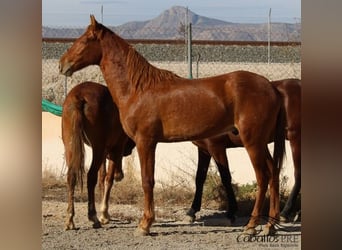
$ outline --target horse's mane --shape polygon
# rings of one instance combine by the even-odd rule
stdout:
[[[132,83],[136,90],[143,90],[151,87],[163,82],[168,81],[172,81],[176,78],[180,77],[174,73],[170,71],[158,68],[152,65],[142,56],[131,46],[129,46],[126,62],[128,79]]]
[[[152,65],[141,55],[130,45],[122,38],[105,26],[101,24],[97,24],[103,38],[105,33],[109,33],[110,36],[114,36],[115,41],[118,41],[117,46],[120,44],[128,47],[128,51],[126,56],[126,63],[127,75],[128,79],[136,90],[143,90],[151,87],[163,82],[168,81],[172,81],[176,78],[181,78],[174,73],[170,71],[158,68]]]

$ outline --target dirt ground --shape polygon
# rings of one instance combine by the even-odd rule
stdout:
[[[156,207],[156,221],[151,228],[151,232],[150,236],[134,236],[135,229],[142,214],[142,207],[138,205],[125,205],[111,204],[109,211],[111,218],[110,223],[98,229],[92,229],[92,223],[87,220],[87,203],[83,201],[75,203],[75,216],[74,220],[77,230],[64,231],[64,226],[67,204],[59,200],[47,199],[43,198],[42,205],[42,249],[121,249],[280,249],[301,249],[301,222],[282,224],[280,228],[275,236],[257,236],[249,237],[242,234],[242,230],[248,219],[245,217],[237,219],[234,225],[230,225],[229,221],[224,216],[224,212],[215,210],[203,209],[197,214],[196,221],[192,224],[183,222],[186,207],[176,206]]]

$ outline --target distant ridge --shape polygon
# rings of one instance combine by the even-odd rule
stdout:
[[[188,17],[192,24],[192,38],[195,40],[217,40],[240,41],[268,41],[268,36],[267,23],[256,24],[234,23],[206,17],[198,15],[189,10]],[[115,32],[124,38],[129,39],[184,39],[184,31],[182,28],[185,22],[185,18],[187,9],[181,6],[175,6],[163,11],[158,17],[145,21],[136,21],[130,22],[117,26],[108,26]],[[271,32],[271,41],[295,41],[297,42],[301,40],[301,24],[281,23],[272,23]],[[59,28],[43,27],[42,32],[42,37],[55,38],[74,38],[78,37],[83,33],[85,28]]]

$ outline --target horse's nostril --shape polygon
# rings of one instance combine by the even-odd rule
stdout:
[[[63,69],[63,66],[61,61],[59,61],[58,66],[59,72],[61,73]]]

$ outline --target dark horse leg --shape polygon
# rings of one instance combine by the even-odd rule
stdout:
[[[104,152],[104,150],[95,151],[93,146],[93,157],[90,169],[89,170],[87,176],[88,201],[88,219],[94,223],[92,228],[100,228],[101,224],[97,217],[97,215],[95,205],[95,187],[97,183],[98,173],[99,169],[101,165],[104,162],[105,158],[104,154],[98,152]]]
[[[217,150],[212,150],[211,155],[213,156],[218,168],[220,175],[222,184],[224,185],[227,194],[228,206],[227,216],[233,224],[235,220],[235,214],[237,210],[237,204],[233,188],[232,188],[230,171],[229,170],[228,161],[226,155],[225,148],[221,148]],[[195,218],[195,213],[200,211],[204,183],[206,178],[209,165],[211,157],[208,153],[204,152],[198,148],[198,166],[196,174],[196,187],[195,196],[191,207],[187,213],[187,219],[189,222],[193,222]]]
[[[300,181],[300,180],[298,181],[296,177],[295,179],[295,183],[288,198],[284,207],[280,215],[280,219],[282,222],[286,222],[290,220],[289,219],[290,214],[293,210],[295,205],[296,199],[300,191],[301,186]]]
[[[235,194],[232,185],[231,180],[232,180],[230,172],[227,158],[225,148],[220,148],[219,151],[213,152],[212,154],[218,167],[219,172],[221,177],[221,181],[225,188],[228,201],[228,206],[227,214],[226,214],[229,220],[233,223],[235,222],[235,214],[237,210],[237,204]]]
[[[196,187],[194,199],[192,203],[191,208],[187,211],[185,220],[192,223],[195,219],[196,215],[195,217],[196,212],[200,211],[202,198],[203,189],[204,183],[206,179],[208,169],[211,157],[208,153],[203,152],[199,147],[198,149],[198,163],[196,175]]]
[[[280,217],[281,221],[285,222],[289,220],[290,213],[292,212],[295,206],[296,199],[300,191],[301,187],[301,161],[300,138],[295,140],[291,138],[290,142],[292,153],[294,164],[294,172],[295,182],[291,192],[285,205],[283,209],[280,214]]]

